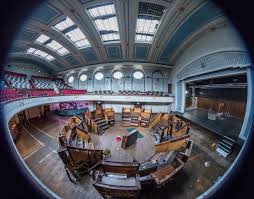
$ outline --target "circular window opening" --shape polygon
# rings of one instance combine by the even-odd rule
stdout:
[[[133,77],[136,79],[142,79],[144,75],[142,71],[136,71],[133,73]]]
[[[99,72],[98,71],[95,75],[95,79],[98,80],[102,80],[104,77],[103,73]]]
[[[86,74],[82,74],[80,77],[80,81],[86,81],[87,79],[87,75]]]
[[[74,81],[74,76],[69,76],[68,78],[68,82],[71,83]]]
[[[123,73],[119,71],[117,71],[113,73],[113,77],[116,79],[121,79],[123,77]]]

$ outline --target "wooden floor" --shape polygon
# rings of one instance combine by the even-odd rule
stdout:
[[[24,126],[21,134],[16,143],[17,148],[27,164],[38,178],[54,192],[63,198],[88,198],[95,199],[101,197],[93,187],[91,177],[85,176],[80,183],[76,184],[70,182],[65,172],[63,163],[56,152],[57,148],[57,142],[56,138],[61,128],[69,117],[58,116],[51,113],[46,118],[36,119]],[[238,150],[231,154],[227,160],[217,155],[210,145],[217,141],[209,132],[192,125],[190,131],[194,144],[191,156],[184,169],[173,181],[164,188],[157,190],[147,190],[142,194],[142,198],[191,198],[195,198],[212,186],[217,179],[224,174],[227,169],[236,157]],[[92,141],[97,149],[110,149],[112,154],[112,159],[124,161],[132,161],[133,157],[140,162],[153,153],[154,148],[152,139],[145,128],[137,128],[144,137],[138,139],[136,143],[125,150],[121,149],[117,152],[115,137],[119,135],[121,136],[127,133],[126,127],[122,127],[120,120],[114,127],[109,128],[102,136],[92,135]],[[210,166],[206,168],[204,162],[210,162]],[[116,117],[120,119],[120,114]]]

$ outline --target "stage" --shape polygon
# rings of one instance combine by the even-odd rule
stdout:
[[[204,128],[221,136],[225,135],[230,137],[236,140],[238,140],[242,125],[243,121],[233,117],[228,118],[230,119],[216,117],[216,120],[209,120],[208,117],[208,110],[204,109],[196,108],[198,109],[191,109],[184,112],[181,116],[186,119]]]

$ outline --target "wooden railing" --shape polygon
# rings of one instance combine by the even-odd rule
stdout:
[[[151,129],[152,129],[153,126],[157,124],[160,120],[162,115],[162,113],[158,113],[150,122],[148,126],[150,130]]]

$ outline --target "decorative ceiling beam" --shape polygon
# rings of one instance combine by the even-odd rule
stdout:
[[[121,45],[122,55],[122,59],[125,60],[127,59],[127,51],[128,35],[129,31],[128,26],[129,23],[128,18],[128,1],[115,0],[114,2],[116,13],[117,18],[118,22],[119,30]]]
[[[164,46],[168,41],[169,39],[180,26],[183,22],[187,18],[192,14],[194,10],[207,0],[197,0],[193,1],[185,0],[182,0],[178,1],[172,1],[172,5],[168,7],[165,13],[161,22],[161,24],[155,36],[153,43],[149,52],[148,59],[154,61],[152,62],[156,62],[161,53],[164,48]]]
[[[54,51],[42,45],[29,41],[21,40],[17,40],[15,44],[16,45],[20,45],[25,47],[23,48],[28,48],[30,47],[41,50],[42,51],[48,53],[48,54],[53,56],[58,62],[62,64],[66,67],[70,67],[70,64],[61,56]]]
[[[127,57],[129,60],[133,60],[134,52],[135,43],[136,25],[138,15],[139,7],[139,1],[133,0],[129,0],[128,3],[128,18],[127,23],[129,24],[125,25],[128,27],[127,32],[128,30],[127,45]]]
[[[86,7],[83,5],[78,1],[72,1],[64,0],[62,1],[54,1],[55,6],[57,6],[61,5],[62,12],[71,18],[74,22],[81,30],[85,35],[91,44],[91,46],[94,50],[100,62],[107,60],[107,54],[104,46],[100,36],[94,25],[92,21],[86,12]]]
[[[77,59],[80,63],[81,64],[86,64],[86,62],[81,53],[74,45],[73,43],[69,41],[66,37],[57,31],[51,28],[51,25],[47,25],[37,20],[31,19],[28,24],[25,25],[25,29],[30,30],[34,32],[36,32],[40,34],[44,34],[48,36],[52,39],[56,40],[58,42],[64,47],[72,54],[74,59]]]

